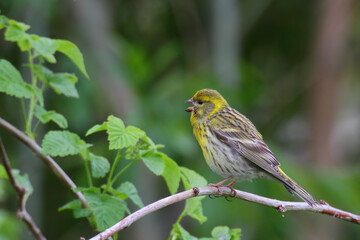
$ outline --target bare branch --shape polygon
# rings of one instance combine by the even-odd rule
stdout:
[[[65,185],[81,202],[83,207],[88,208],[89,206],[84,196],[81,192],[74,192],[72,189],[77,187],[70,177],[66,174],[60,166],[56,163],[54,159],[41,153],[41,148],[36,142],[32,140],[24,134],[18,129],[5,120],[1,118],[0,119],[0,127],[2,127],[9,132],[15,136],[21,141],[27,145],[31,150],[47,164],[54,173]]]
[[[358,224],[360,224],[360,216],[358,215],[335,208],[322,201],[321,203],[313,207],[304,202],[294,202],[282,201],[268,198],[242,191],[236,190],[235,189],[236,195],[230,189],[226,187],[214,188],[216,187],[210,187],[196,188],[181,192],[159,200],[142,208],[126,217],[116,224],[90,239],[91,240],[102,240],[111,236],[117,232],[130,226],[134,222],[147,215],[148,214],[172,204],[197,196],[212,195],[217,195],[232,196],[251,202],[275,208],[278,212],[284,212],[289,210],[304,211],[309,211],[326,214],[340,219]]]
[[[7,156],[5,148],[2,141],[0,136],[0,149],[1,155],[3,159],[4,166],[11,183],[16,191],[18,196],[18,208],[17,215],[27,226],[31,232],[32,232],[36,239],[41,240],[46,240],[46,239],[41,232],[41,231],[37,226],[33,220],[31,216],[27,211],[25,207],[25,202],[24,197],[28,189],[24,188],[25,187],[20,186],[16,179],[11,170],[12,170],[10,162]]]

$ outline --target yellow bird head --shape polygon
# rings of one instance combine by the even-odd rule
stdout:
[[[195,93],[193,97],[186,101],[186,103],[191,103],[194,105],[185,109],[185,111],[191,112],[191,123],[193,126],[204,121],[208,119],[214,114],[225,107],[229,106],[226,100],[216,90],[208,89],[202,89]]]

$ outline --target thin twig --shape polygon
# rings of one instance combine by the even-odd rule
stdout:
[[[242,191],[236,190],[235,189],[236,195],[234,196],[232,190],[226,187],[214,188],[216,187],[204,187],[200,188],[194,188],[190,190],[184,191],[159,200],[142,208],[126,217],[116,224],[90,239],[91,240],[102,240],[111,236],[117,232],[130,226],[134,222],[147,215],[148,214],[172,204],[194,197],[208,195],[219,195],[230,196],[230,195],[247,201],[275,208],[279,212],[284,212],[289,210],[304,211],[309,211],[326,214],[340,219],[358,224],[360,224],[360,216],[358,215],[335,208],[322,201],[321,203],[312,207],[304,202],[294,202],[282,201],[268,198]]]
[[[75,184],[72,180],[55,161],[54,159],[41,153],[41,148],[36,142],[32,140],[24,134],[18,129],[5,120],[1,118],[0,119],[0,127],[2,127],[9,132],[14,135],[21,141],[27,145],[31,150],[47,164],[54,173],[65,185],[81,202],[83,207],[88,208],[89,208],[89,205],[86,200],[84,196],[81,192],[75,192],[71,189],[77,188]]]
[[[20,186],[12,172],[12,170],[10,162],[6,153],[6,151],[0,136],[0,150],[4,165],[6,171],[12,185],[16,191],[18,196],[18,207],[17,216],[24,222],[35,237],[36,239],[41,240],[46,240],[46,239],[41,232],[41,231],[33,220],[31,216],[27,211],[25,207],[25,201],[24,197],[28,189],[21,186]]]

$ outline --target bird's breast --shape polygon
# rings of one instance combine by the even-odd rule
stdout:
[[[257,170],[256,166],[243,157],[237,152],[226,144],[222,142],[211,132],[209,127],[205,124],[200,124],[194,128],[194,134],[202,149],[203,154],[207,164],[214,172],[221,176],[225,178],[231,176],[238,180],[246,180],[250,179],[255,178],[257,174]]]

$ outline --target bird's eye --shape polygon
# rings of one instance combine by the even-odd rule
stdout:
[[[204,101],[200,100],[199,99],[198,104],[202,105],[200,104],[203,104],[203,102]]]

